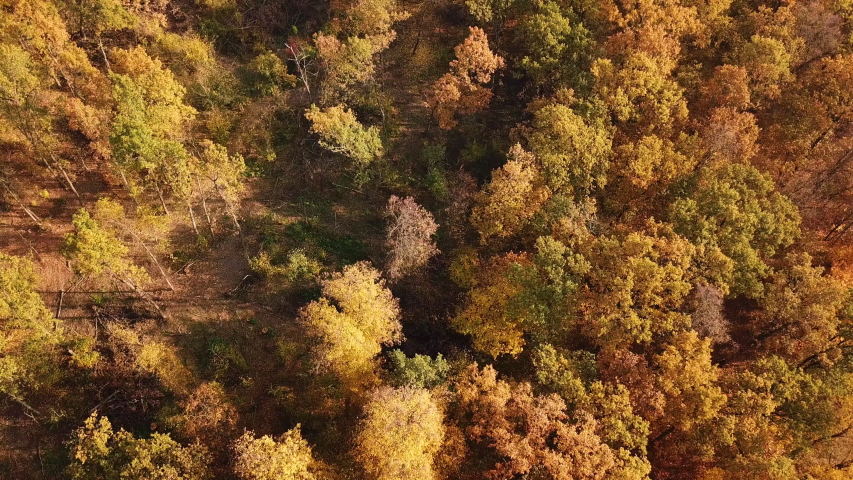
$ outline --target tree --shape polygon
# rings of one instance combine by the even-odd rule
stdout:
[[[671,425],[676,431],[689,432],[704,423],[713,422],[726,402],[726,396],[718,385],[718,369],[711,363],[711,339],[700,339],[694,331],[686,330],[675,334],[662,353],[655,357],[655,363],[658,370],[656,376],[658,387],[666,399],[665,413],[660,422]]]
[[[584,25],[571,9],[563,10],[558,2],[548,0],[535,3],[533,13],[524,17],[520,26],[520,40],[525,54],[520,63],[536,85],[555,91],[564,88],[571,88],[577,91],[586,93],[592,85],[592,79],[589,71],[593,54],[594,43],[591,32]]]
[[[614,453],[595,433],[598,422],[588,413],[577,413],[575,422],[570,422],[563,402],[558,395],[535,396],[529,383],[511,384],[497,378],[497,373],[490,365],[481,370],[472,364],[457,382],[457,401],[461,411],[469,419],[465,431],[469,439],[485,448],[488,455],[484,460],[493,465],[486,477],[492,479],[509,479],[528,474],[548,475],[553,478],[569,478],[587,480],[611,478],[616,464]]]
[[[444,436],[443,415],[441,410],[427,390],[421,388],[403,387],[395,389],[385,386],[374,391],[369,395],[357,436],[355,455],[370,476],[378,480],[430,480],[436,478],[433,468],[433,458],[441,446]]]
[[[395,0],[342,0],[333,2],[332,7],[335,17],[330,25],[330,33],[322,32],[315,35],[315,42],[318,57],[321,61],[326,75],[323,81],[322,97],[325,104],[336,102],[353,97],[359,87],[373,80],[376,68],[374,56],[387,48],[396,37],[396,32],[391,29],[394,23],[408,18],[408,13],[400,9]]]
[[[382,345],[394,345],[402,340],[401,327],[399,320],[400,313],[398,302],[384,285],[379,273],[366,262],[360,262],[344,268],[342,273],[337,273],[322,282],[323,297],[300,310],[299,318],[309,333],[318,340],[316,363],[319,368],[334,373],[349,386],[359,386],[371,377],[375,366],[374,359],[381,351]]]
[[[731,292],[736,295],[744,295],[755,298],[761,296],[763,289],[761,281],[769,269],[764,260],[771,257],[779,250],[791,244],[799,235],[800,218],[797,209],[791,201],[775,190],[773,183],[768,177],[751,166],[742,164],[730,164],[702,170],[698,184],[688,197],[679,198],[673,204],[670,216],[676,232],[690,239],[695,244],[718,249],[734,261],[733,277],[730,281]]]
[[[338,15],[337,20],[343,33],[349,37],[358,36],[364,37],[386,48],[397,35],[392,29],[393,24],[409,18],[409,14],[400,8],[395,0],[337,0],[335,5]]]
[[[551,103],[535,111],[532,129],[528,136],[530,148],[539,160],[546,185],[555,193],[561,193],[571,198],[581,198],[606,184],[611,148],[611,137],[603,125],[586,121],[569,107],[559,103]]]
[[[235,457],[234,470],[240,479],[245,480],[314,480],[315,476],[311,469],[314,463],[313,453],[310,446],[301,436],[300,424],[282,435],[276,440],[267,435],[256,439],[252,432],[247,432],[234,442],[233,448]]]
[[[589,275],[588,286],[584,291],[581,307],[581,329],[598,345],[606,349],[627,348],[632,345],[649,343],[655,336],[664,335],[688,326],[690,319],[678,310],[690,289],[690,269],[696,248],[665,224],[649,223],[647,232],[631,232],[623,238],[601,236],[592,244],[589,260],[592,265]]]
[[[707,105],[706,110],[713,108],[726,107],[741,110],[751,107],[751,95],[749,87],[749,73],[744,67],[727,64],[715,67],[711,77],[699,87],[701,97],[700,101],[703,105]]]
[[[383,148],[379,133],[379,128],[375,126],[365,127],[357,120],[354,113],[343,105],[321,109],[313,105],[305,112],[305,117],[312,123],[311,131],[320,137],[319,143],[325,148],[333,152],[341,154],[353,161],[356,168],[362,170],[375,160],[383,156]]]
[[[744,478],[766,478],[793,479],[798,478],[795,462],[791,455],[796,437],[796,422],[792,422],[791,414],[797,411],[811,412],[813,423],[821,409],[816,394],[822,386],[815,383],[816,379],[797,368],[792,367],[779,357],[769,356],[756,360],[746,370],[733,372],[725,378],[725,385],[729,398],[725,413],[735,418],[725,422],[729,427],[730,447],[722,451],[717,464],[729,475],[734,475]]]
[[[170,418],[168,423],[173,424],[183,437],[187,439],[199,440],[208,445],[222,446],[235,428],[238,417],[237,410],[229,401],[223,386],[216,382],[205,382],[196,388],[188,398],[182,402],[182,412],[174,417]]]
[[[248,64],[247,68],[253,78],[253,87],[260,95],[267,96],[277,96],[283,87],[288,87],[292,88],[296,83],[296,77],[292,75],[288,74],[286,65],[282,61],[274,52],[267,52],[257,56]]]
[[[495,358],[503,354],[518,355],[522,350],[525,343],[523,338],[526,320],[525,311],[513,301],[521,293],[521,286],[509,279],[508,272],[514,265],[525,265],[529,263],[528,257],[511,253],[493,260],[485,266],[479,276],[481,280],[469,293],[464,308],[451,321],[454,328],[461,333],[471,335],[474,348],[489,354]]]
[[[746,69],[750,77],[751,96],[756,104],[760,104],[775,100],[780,96],[783,84],[793,79],[791,69],[794,59],[792,53],[782,40],[761,34],[756,34],[751,37],[749,41],[744,43],[735,51],[731,63],[741,66]]]
[[[344,43],[334,36],[318,33],[315,37],[315,42],[318,57],[321,61],[324,68],[325,75],[322,94],[327,103],[336,101],[346,97],[347,92],[359,85],[368,82],[375,74],[375,65],[372,57],[383,49],[369,39],[357,37],[350,37]]]
[[[482,85],[491,82],[494,72],[504,66],[504,59],[490,51],[487,38],[483,30],[477,27],[470,27],[470,33],[463,43],[454,48],[456,59],[450,62],[450,71],[435,82],[428,93],[427,103],[438,122],[440,128],[449,130],[458,123],[452,118],[458,113],[463,115],[474,113],[486,107],[491,99],[493,93]]]
[[[748,162],[758,151],[757,141],[759,136],[759,129],[753,114],[746,112],[740,112],[733,108],[727,107],[711,109],[710,116],[700,134],[708,156],[723,162]]]
[[[89,213],[86,209],[81,209],[74,216],[72,222],[76,231],[66,237],[65,248],[65,253],[73,265],[75,271],[80,274],[98,276],[104,274],[129,286],[134,290],[140,290],[149,280],[148,276],[144,269],[137,266],[128,258],[129,250],[127,246],[111,232],[100,225]]]
[[[25,403],[26,393],[48,388],[56,379],[58,358],[56,348],[63,337],[59,322],[55,320],[35,290],[36,280],[32,262],[26,259],[0,253],[0,346],[0,391],[30,410],[34,410]]]
[[[764,340],[771,352],[796,364],[806,360],[817,360],[820,355],[827,362],[826,353],[834,348],[839,331],[840,323],[839,313],[847,298],[847,293],[841,282],[829,276],[825,276],[823,267],[813,267],[809,254],[789,254],[785,259],[783,268],[773,274],[767,287],[765,296],[759,301],[762,311],[757,333],[758,338]]]
[[[464,0],[470,14],[482,25],[491,24],[496,39],[499,42],[504,23],[507,21],[510,11],[516,2],[516,0]]]
[[[164,68],[159,60],[151,59],[140,46],[132,50],[113,50],[113,68],[115,73],[111,74],[116,113],[112,123],[110,140],[116,165],[132,194],[139,195],[144,187],[153,187],[159,198],[164,211],[169,212],[163,195],[165,187],[185,199],[192,188],[193,175],[191,157],[182,143],[188,122],[194,117],[196,111],[182,101],[186,90],[168,69]]]
[[[412,197],[401,199],[393,195],[389,199],[385,212],[386,217],[390,218],[386,238],[386,245],[389,250],[389,257],[385,270],[390,280],[396,280],[425,265],[430,258],[439,252],[432,239],[438,228],[431,214],[421,206],[415,203]]]
[[[597,421],[595,434],[614,451],[615,459],[613,478],[644,480],[652,469],[645,455],[649,432],[649,423],[635,412],[628,389],[620,383],[604,383],[600,380],[595,354],[581,350],[570,352],[559,351],[549,344],[543,344],[533,352],[533,362],[536,369],[536,380],[545,391],[559,394],[574,416],[589,414]]]
[[[196,181],[208,221],[210,221],[210,216],[207,210],[206,200],[208,190],[212,189],[223,202],[227,213],[230,218],[237,232],[241,232],[238,216],[240,200],[240,195],[244,189],[243,177],[247,168],[242,155],[230,155],[225,147],[205,139],[201,144],[204,149],[199,159],[200,164],[197,168],[198,174]],[[189,207],[193,221],[192,206]]]
[[[428,356],[417,354],[411,358],[407,357],[401,350],[392,350],[388,355],[391,366],[391,382],[398,387],[410,387],[431,389],[443,383],[448,375],[450,367],[440,352],[434,359]]]
[[[614,149],[615,157],[612,170],[613,175],[624,176],[635,187],[645,189],[656,187],[661,188],[691,173],[696,164],[696,160],[679,151],[675,144],[670,140],[661,138],[655,135],[647,135],[634,142],[629,142],[621,145]]]
[[[729,321],[725,318],[723,301],[724,293],[712,285],[703,282],[694,284],[693,289],[685,301],[685,305],[690,313],[692,329],[698,333],[701,338],[709,338],[715,343],[725,343],[731,340],[729,333]]]
[[[683,40],[693,39],[701,44],[705,36],[705,27],[697,17],[697,8],[709,8],[708,4],[693,6],[688,2],[663,1],[659,2],[641,2],[617,0],[603,9],[610,8],[610,19],[616,26],[615,32],[605,41],[605,48],[612,59],[631,55],[625,52],[636,52],[646,55],[668,73],[676,67],[680,54]],[[726,10],[725,2],[720,10]]]
[[[645,53],[637,51],[630,51],[622,62],[616,63],[609,59],[598,59],[593,63],[592,72],[596,79],[594,91],[603,101],[622,134],[635,138],[643,135],[654,134],[664,138],[677,131],[686,119],[688,114],[687,103],[683,96],[683,89],[671,77],[669,67],[661,64]]]
[[[84,209],[80,209],[74,216],[72,222],[75,228],[74,232],[66,236],[63,254],[70,260],[75,272],[84,276],[99,276],[104,275],[116,282],[120,282],[142,297],[153,306],[160,316],[165,318],[165,314],[159,306],[144,289],[150,278],[144,269],[134,264],[132,260],[128,257],[129,249],[113,232],[105,228]]]
[[[155,480],[171,480],[175,479],[202,480],[209,478],[207,465],[209,460],[206,450],[199,444],[184,447],[170,438],[168,434],[154,433],[150,439],[139,439],[122,429],[115,433],[110,422],[106,417],[98,417],[97,413],[93,413],[86,421],[84,425],[75,431],[71,444],[71,464],[68,469],[72,480],[117,480],[131,478],[143,478]]]
[[[45,80],[41,78],[29,53],[17,45],[9,44],[0,44],[0,115],[16,130],[22,135],[38,159],[53,173],[56,168],[62,175],[62,180],[79,197],[77,190],[65,167],[65,161],[57,157],[55,153],[59,140],[53,130],[54,117],[49,112],[48,105],[50,101],[45,86]]]
[[[479,231],[481,243],[485,243],[493,236],[501,238],[510,237],[518,233],[536,213],[550,196],[550,189],[544,185],[535,157],[517,144],[510,149],[507,163],[492,172],[492,180],[475,196],[475,204],[471,212],[471,224]]]
[[[552,237],[539,237],[536,242],[536,255],[509,253],[484,264],[477,276],[475,285],[469,292],[464,307],[450,322],[458,332],[471,335],[474,348],[497,358],[501,354],[519,355],[525,344],[524,335],[530,334],[541,340],[561,336],[575,326],[575,319],[579,291],[585,274],[590,271],[590,264],[583,256]]]
[[[143,214],[137,219],[133,219],[128,216],[121,204],[109,198],[104,197],[98,200],[93,211],[93,218],[101,226],[118,239],[131,239],[135,243],[143,248],[149,258],[159,271],[163,279],[170,289],[174,290],[171,280],[155,255],[158,246],[162,247],[163,239],[165,235],[164,226],[156,217]]]
[[[77,30],[85,36],[94,35],[100,44],[101,36],[105,32],[134,28],[140,20],[129,11],[122,2],[115,0],[87,0],[68,5],[70,17],[77,20]]]

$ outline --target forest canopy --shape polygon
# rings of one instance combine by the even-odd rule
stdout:
[[[853,6],[842,0],[322,0],[0,0],[0,478],[92,480],[404,480],[479,479],[502,480],[842,480],[853,476]]]

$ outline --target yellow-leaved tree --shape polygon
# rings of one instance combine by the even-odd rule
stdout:
[[[534,155],[525,151],[519,143],[509,150],[507,163],[492,172],[492,180],[475,196],[475,205],[471,214],[471,223],[479,231],[481,242],[485,243],[491,237],[509,237],[517,233],[538,210],[551,195],[551,191],[544,183]]]
[[[385,386],[372,392],[365,408],[364,417],[357,439],[356,456],[371,478],[378,480],[431,480],[436,476],[433,470],[433,457],[441,447],[444,436],[443,414],[427,389],[406,387],[396,389]]]
[[[252,432],[246,432],[235,442],[233,447],[235,455],[234,469],[241,480],[314,480],[315,476],[310,469],[314,461],[310,445],[302,438],[300,426],[298,425],[276,440],[267,435],[256,439]]]
[[[305,306],[300,312],[299,317],[306,329],[317,341],[315,361],[318,369],[333,373],[346,384],[356,388],[372,377],[375,364],[373,358],[381,352],[382,345],[394,345],[402,340],[401,326],[399,321],[400,311],[398,302],[380,277],[380,273],[366,262],[360,262],[349,266],[322,282],[323,297]]]

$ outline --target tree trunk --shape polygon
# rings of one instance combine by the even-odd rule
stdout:
[[[168,276],[153,253],[141,239],[137,239],[142,246],[152,261],[155,265],[171,291],[174,291],[175,289]]]
[[[159,186],[159,181],[158,183],[155,178],[154,183],[157,193],[160,201],[166,215],[170,215],[170,213],[167,206],[163,196],[162,191]]]
[[[113,274],[114,278],[115,278],[123,283],[148,302],[153,306],[162,319],[166,320],[168,318],[157,303],[154,300],[148,292],[146,292],[134,283],[132,280],[123,278]]]
[[[231,218],[234,225],[237,230],[238,234],[242,234],[241,228],[238,221],[232,204],[226,198],[223,194],[220,187],[216,181],[214,181],[214,186],[221,199],[222,199],[226,206],[226,210]]]
[[[197,222],[195,217],[193,208],[189,201],[187,204],[193,228],[197,236],[201,236],[198,229]]]
[[[196,175],[196,179],[202,201],[203,210],[205,214],[210,234],[212,239],[214,236],[214,232],[212,227],[212,223],[208,208],[206,202],[206,197],[202,188],[200,180]]]
[[[30,210],[10,188],[6,182],[0,179],[0,183],[2,183],[5,189],[9,194],[19,205],[36,224],[40,226],[41,224],[41,219]]]

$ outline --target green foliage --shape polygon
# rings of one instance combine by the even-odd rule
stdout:
[[[283,235],[287,242],[297,248],[302,248],[313,257],[331,264],[342,266],[351,264],[367,259],[367,246],[363,241],[344,233],[336,232],[313,223],[300,221],[289,225]]]
[[[128,10],[123,2],[116,0],[86,0],[67,4],[70,18],[77,22],[77,27],[84,35],[91,34],[98,36],[111,31],[134,28],[140,19]]]
[[[163,68],[161,62],[150,58],[142,48],[131,50],[116,50],[113,54],[116,71],[125,73],[112,73],[110,77],[113,83],[113,99],[116,104],[116,114],[112,122],[110,136],[114,159],[122,174],[128,174],[132,193],[138,193],[141,186],[148,185],[160,192],[164,186],[181,196],[187,196],[192,187],[192,169],[190,155],[181,142],[187,124],[194,116],[197,111],[183,103],[185,88],[176,80],[171,72]]]
[[[319,369],[333,373],[346,385],[356,389],[373,377],[374,359],[381,351],[383,345],[393,345],[401,342],[402,336],[399,320],[400,312],[398,302],[386,287],[378,272],[365,261],[349,266],[322,282],[323,297],[300,309],[299,318],[309,334],[317,340],[315,362]]]
[[[134,289],[142,288],[150,279],[144,269],[136,265],[130,260],[128,247],[112,232],[100,225],[85,209],[81,209],[73,218],[72,222],[76,231],[66,237],[64,254],[72,263],[76,272],[82,275],[91,275],[96,276],[105,275],[129,284]]]
[[[550,104],[536,111],[534,115],[533,128],[528,138],[532,151],[539,159],[546,184],[553,192],[581,198],[606,184],[610,158],[611,136],[603,126],[588,122],[578,115],[568,106],[561,104]]]
[[[793,362],[801,362],[819,355],[825,363],[831,360],[825,354],[833,349],[838,337],[840,322],[839,314],[846,298],[845,289],[838,280],[823,275],[824,268],[811,266],[812,260],[808,254],[789,254],[785,259],[782,269],[772,275],[764,296],[760,301],[764,320],[760,326],[763,332],[759,333],[759,337],[768,337],[765,342],[772,352]]]
[[[508,9],[515,3],[515,0],[466,0],[465,3],[471,15],[478,21],[482,23],[487,23],[504,19]]]
[[[306,118],[312,123],[311,130],[320,136],[319,142],[322,146],[333,152],[341,154],[352,160],[356,168],[361,170],[383,155],[383,148],[379,133],[379,128],[375,126],[365,127],[357,120],[353,112],[342,105],[326,108],[321,110],[313,104],[305,113]]]
[[[58,324],[35,290],[36,280],[32,262],[26,259],[0,253],[0,355],[0,392],[13,398],[21,400],[30,391],[48,387],[57,379],[57,360],[55,348],[63,336]]]
[[[273,265],[270,257],[268,253],[262,252],[256,257],[250,259],[250,266],[253,271],[257,272],[266,277],[269,282],[275,285],[280,285],[284,287],[295,286],[304,282],[308,282],[313,279],[320,273],[322,266],[317,262],[307,256],[303,250],[296,249],[289,252],[284,263],[280,265]]]
[[[649,223],[647,232],[633,232],[622,238],[610,238],[603,236],[596,238],[589,256],[592,267],[589,276],[589,288],[585,290],[581,308],[583,314],[581,329],[603,348],[624,348],[636,343],[650,343],[655,336],[667,335],[690,324],[690,318],[678,310],[690,290],[690,268],[696,248],[665,225]]]
[[[392,350],[387,354],[390,364],[392,383],[400,388],[405,386],[430,389],[444,383],[449,372],[450,366],[440,353],[434,359],[428,356],[417,354],[411,358],[407,357],[401,350]]]
[[[249,83],[252,90],[262,96],[268,96],[277,94],[286,88],[291,88],[295,86],[297,79],[292,75],[288,74],[286,66],[279,57],[272,52],[266,52],[255,57],[247,66],[247,72],[249,76]]]
[[[733,277],[728,281],[732,294],[757,298],[763,294],[762,280],[770,271],[765,261],[795,241],[800,235],[800,217],[796,207],[790,200],[776,190],[771,179],[750,165],[730,164],[714,168],[706,168],[701,172],[699,183],[690,194],[675,201],[670,215],[676,231],[696,244],[710,249],[717,248],[734,262]]]
[[[558,2],[547,0],[536,3],[534,13],[525,17],[520,25],[521,39],[525,54],[520,63],[535,84],[557,90],[561,88],[571,88],[580,92],[585,92],[591,87],[592,79],[589,70],[594,42],[591,33],[583,25],[571,9],[564,11]]]
[[[150,47],[151,51],[168,66],[170,70],[179,76],[201,75],[216,67],[216,63],[212,46],[198,37],[189,35],[180,35],[175,33],[167,32],[160,36],[155,44]]]
[[[208,341],[207,352],[208,365],[214,379],[219,382],[226,383],[235,381],[237,376],[245,372],[248,366],[244,357],[236,346],[224,339],[216,337]]]

